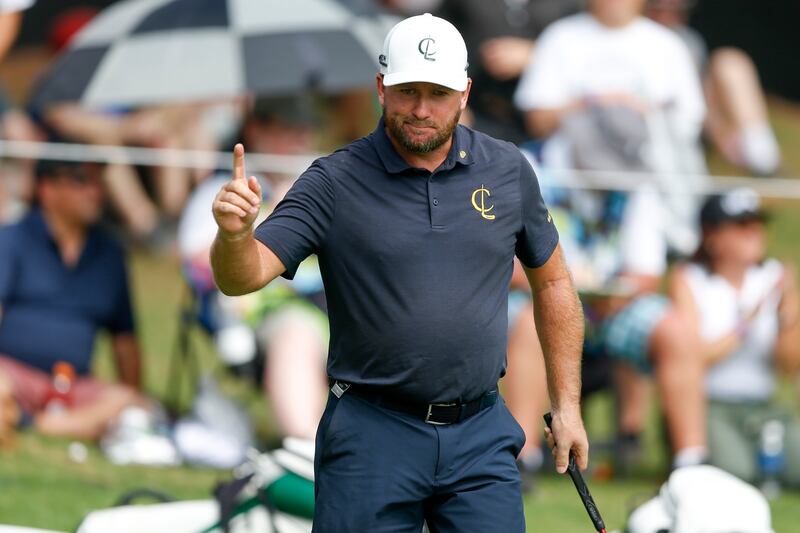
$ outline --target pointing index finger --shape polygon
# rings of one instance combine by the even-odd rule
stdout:
[[[234,148],[233,159],[233,181],[239,180],[246,181],[245,174],[244,149],[242,143],[237,143]]]

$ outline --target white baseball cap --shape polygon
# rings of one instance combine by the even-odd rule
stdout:
[[[463,38],[459,32],[450,22],[427,13],[405,19],[397,24],[390,30],[385,39],[382,53],[379,58],[380,72],[384,75],[383,84],[389,86],[411,82],[428,82],[444,86],[457,91],[464,91],[467,87],[467,50]]]

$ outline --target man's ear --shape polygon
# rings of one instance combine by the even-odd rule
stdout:
[[[461,96],[461,110],[463,111],[466,109],[469,95],[472,83],[472,82],[471,78],[468,78],[468,83],[466,88],[463,92]]]
[[[379,98],[379,102],[382,108],[383,106],[384,108],[385,86],[383,83],[383,75],[379,73],[376,76],[376,83],[377,93]]]

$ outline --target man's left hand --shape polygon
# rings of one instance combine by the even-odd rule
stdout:
[[[562,474],[566,472],[569,462],[570,451],[575,457],[576,463],[580,470],[586,470],[588,463],[589,445],[579,408],[571,408],[566,410],[553,410],[551,425],[552,429],[545,427],[545,436],[555,459],[557,472]]]

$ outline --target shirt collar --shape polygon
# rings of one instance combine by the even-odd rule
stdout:
[[[30,230],[35,234],[44,238],[58,252],[58,246],[48,225],[41,207],[33,207],[26,216],[25,222]],[[92,226],[87,233],[86,240],[82,249],[80,258],[76,266],[80,264],[86,255],[93,252],[97,243],[97,234],[98,230],[96,226]]]
[[[38,207],[34,207],[29,212],[26,218],[26,224],[33,233],[41,237],[45,237],[49,241],[53,241],[52,236],[43,214],[42,210]]]
[[[384,167],[391,174],[399,174],[414,167],[408,164],[396,150],[385,130],[385,123],[382,116],[372,134],[373,144]],[[447,157],[437,170],[450,170],[457,164],[470,165],[474,162],[472,149],[471,136],[468,130],[464,126],[458,125],[454,133],[454,139]]]

